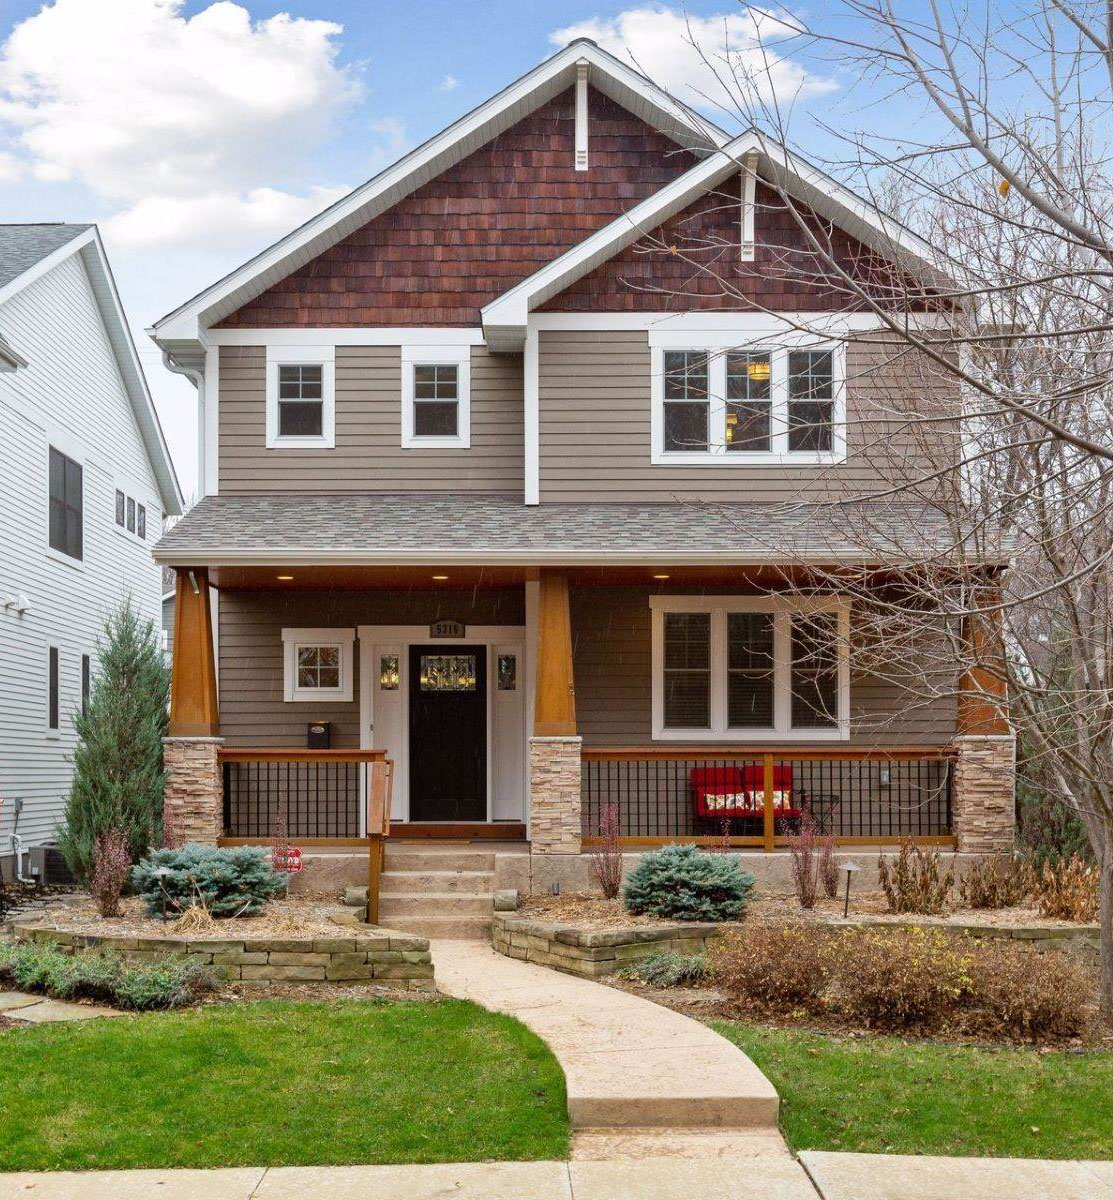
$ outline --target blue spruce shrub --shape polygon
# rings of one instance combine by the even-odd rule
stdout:
[[[270,851],[257,847],[217,848],[191,843],[179,849],[161,849],[146,857],[132,869],[131,879],[133,887],[142,897],[151,915],[175,915],[195,905],[203,907],[214,917],[251,916],[259,914],[268,900],[286,887],[285,877],[272,869]]]
[[[694,846],[672,844],[645,855],[628,877],[623,890],[625,907],[634,914],[647,913],[660,917],[688,921],[713,921],[738,920],[742,915],[754,883],[753,876],[741,870],[735,857],[707,853]]]

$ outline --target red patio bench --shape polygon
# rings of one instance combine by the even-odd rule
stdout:
[[[713,766],[692,768],[689,773],[689,789],[697,828],[721,833],[724,822],[728,822],[730,832],[735,833],[735,822],[744,827],[743,834],[759,833],[764,823],[764,768],[760,763],[738,766]],[[792,766],[778,765],[773,767],[773,803],[775,828],[778,832],[798,827],[803,810],[792,803]]]

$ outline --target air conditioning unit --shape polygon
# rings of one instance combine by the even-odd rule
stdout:
[[[41,886],[59,886],[72,885],[76,882],[65,860],[57,846],[45,844],[30,848],[27,854],[27,874]]]

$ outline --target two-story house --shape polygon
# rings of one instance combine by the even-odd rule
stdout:
[[[43,860],[37,851],[54,838],[70,785],[75,738],[72,717],[88,701],[96,660],[96,645],[108,613],[129,597],[144,618],[160,619],[160,570],[150,553],[161,532],[164,515],[180,513],[182,496],[97,230],[90,224],[0,225],[0,358],[9,364],[0,371],[0,867],[27,877]]]
[[[393,835],[528,841],[536,879],[575,879],[583,844],[613,804],[630,846],[692,837],[772,849],[810,806],[844,839],[879,844],[907,835],[973,849],[1012,837],[1012,745],[1001,710],[966,720],[952,696],[910,707],[882,676],[855,676],[849,656],[855,616],[844,596],[788,586],[814,566],[860,561],[866,552],[829,506],[833,496],[863,499],[885,486],[878,444],[906,459],[915,442],[875,408],[880,387],[913,388],[868,338],[877,318],[851,308],[806,269],[807,243],[780,198],[785,188],[829,228],[850,273],[886,254],[930,288],[944,279],[931,247],[756,131],[732,139],[590,42],[577,41],[158,323],[152,336],[200,391],[204,498],[158,545],[156,558],[177,570],[170,802],[189,837],[266,839],[280,811],[305,845],[361,837],[359,758],[384,753],[396,763]],[[932,516],[889,496],[876,515],[933,538]]]

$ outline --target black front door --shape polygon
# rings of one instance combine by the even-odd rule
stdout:
[[[416,645],[410,647],[409,678],[410,704],[410,739],[409,766],[410,819],[416,821],[485,821],[487,817],[486,754],[487,725],[486,646]]]

